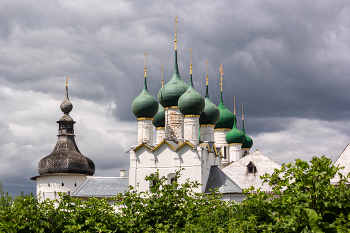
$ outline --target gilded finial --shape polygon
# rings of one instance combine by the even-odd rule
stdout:
[[[161,65],[162,73],[162,88],[164,86],[163,75],[163,64]]]
[[[178,22],[177,17],[176,15],[175,22],[175,37],[174,41],[175,43],[175,50],[177,50],[177,26]]]
[[[208,62],[206,59],[206,86],[208,86]]]
[[[67,76],[66,81],[66,86],[68,86],[68,80],[69,78]]]
[[[147,73],[146,66],[147,52],[147,51],[146,49],[144,55],[145,53],[145,66],[144,73],[145,71],[144,77],[146,77],[146,71]]]
[[[220,84],[221,88],[221,93],[222,91],[223,82],[222,84],[223,77],[222,79],[223,73],[223,67],[221,62],[220,70],[221,76],[221,80],[220,78],[221,82]]]
[[[235,95],[234,97],[234,115],[236,115],[236,109],[235,102],[236,104],[235,99]]]
[[[244,116],[243,107],[243,100],[242,102],[242,120],[244,120]]]
[[[189,51],[190,51],[190,74],[192,74],[192,52],[191,47]]]

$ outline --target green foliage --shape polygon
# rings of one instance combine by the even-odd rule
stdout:
[[[37,200],[34,195],[22,195],[12,199],[4,189],[0,181],[0,232],[348,232],[350,228],[350,192],[347,186],[349,175],[345,177],[338,172],[341,168],[331,165],[331,160],[324,156],[320,158],[315,157],[308,163],[298,159],[293,163],[285,164],[272,175],[265,174],[262,178],[272,187],[274,194],[267,194],[252,187],[244,191],[247,198],[240,203],[222,201],[218,190],[213,190],[211,195],[198,194],[193,191],[200,183],[187,180],[183,185],[175,181],[170,185],[165,177],[159,177],[158,173],[151,175],[145,179],[155,184],[150,191],[138,192],[131,186],[129,191],[114,198],[92,198],[84,200],[61,193],[59,200]],[[339,175],[339,182],[335,185],[331,184],[331,179]],[[177,172],[175,180],[179,178],[181,172]]]

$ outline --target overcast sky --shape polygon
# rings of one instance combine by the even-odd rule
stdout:
[[[209,62],[210,96],[213,102],[218,104],[220,95],[220,78],[219,67],[222,62],[224,71],[224,104],[233,111],[233,96],[236,96],[238,116],[241,114],[240,102],[244,101],[247,134],[255,141],[252,150],[258,148],[265,154],[280,164],[299,158],[310,160],[312,156],[325,155],[335,160],[350,140],[350,92],[350,2],[345,0],[291,1],[270,0],[234,1],[174,1],[68,0],[54,1],[0,0],[0,179],[11,195],[18,195],[22,189],[26,193],[35,192],[36,183],[28,178],[38,175],[37,166],[41,158],[50,154],[56,143],[58,126],[55,122],[62,116],[59,106],[64,97],[65,78],[69,76],[69,95],[74,107],[70,115],[77,123],[75,127],[76,140],[81,153],[95,161],[97,176],[119,176],[119,169],[129,169],[128,149],[137,143],[137,121],[131,110],[131,102],[141,91],[145,49],[148,53],[148,88],[155,98],[161,85],[161,64],[164,64],[164,79],[167,84],[172,74],[174,58],[174,17],[178,15],[178,47],[180,74],[186,83],[189,79],[189,47],[193,50],[195,88],[204,95],[205,75],[205,60]]]

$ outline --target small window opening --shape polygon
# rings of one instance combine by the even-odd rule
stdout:
[[[62,186],[64,186],[64,183],[62,181]]]
[[[50,187],[50,183],[48,183],[48,187]]]
[[[71,192],[69,190],[68,193],[69,197],[71,194]]]
[[[152,180],[151,182],[151,186],[154,187],[156,186],[157,182],[156,180]]]
[[[76,182],[75,184],[74,184],[76,188],[77,186]]]
[[[257,169],[255,165],[251,162],[247,165],[247,169],[248,173],[257,173]]]
[[[172,179],[171,177],[171,184],[173,184],[173,182],[177,182],[177,180],[174,176]]]
[[[224,147],[224,159],[227,159],[227,154],[226,147]]]

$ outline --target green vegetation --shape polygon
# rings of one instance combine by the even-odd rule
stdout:
[[[272,175],[263,175],[264,179],[278,196],[267,195],[259,190],[249,189],[245,191],[247,198],[241,204],[221,201],[219,194],[214,192],[209,196],[192,192],[193,188],[198,186],[198,182],[192,182],[167,184],[167,179],[156,174],[145,178],[155,184],[149,192],[137,193],[132,187],[129,192],[111,199],[98,198],[91,198],[85,201],[62,194],[59,201],[44,200],[40,202],[32,195],[22,195],[12,199],[0,184],[0,232],[349,232],[350,226],[350,191],[346,184],[350,176],[344,177],[339,173],[340,168],[330,164],[331,160],[324,156],[320,158],[315,157],[308,163],[298,159],[293,163],[285,164]],[[330,181],[338,172],[341,179],[335,187]]]

